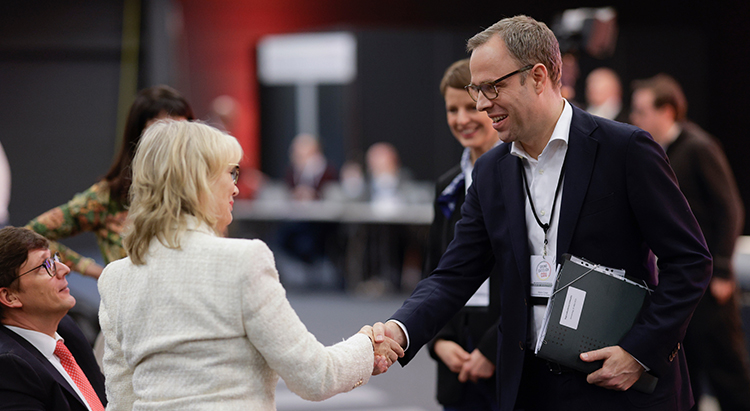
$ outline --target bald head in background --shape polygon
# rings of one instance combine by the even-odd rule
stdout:
[[[626,122],[628,118],[622,103],[622,88],[620,79],[616,72],[610,68],[602,67],[594,70],[587,76],[586,81],[585,97],[588,104],[586,110],[591,114],[617,121]]]

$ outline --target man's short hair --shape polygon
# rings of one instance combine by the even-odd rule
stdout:
[[[15,280],[19,273],[20,267],[27,261],[29,252],[34,250],[45,249],[49,248],[49,243],[46,238],[29,229],[9,226],[0,229],[0,287],[7,287],[13,289],[18,289],[19,285]],[[3,318],[3,308],[0,304],[0,318]]]
[[[544,64],[548,71],[550,80],[559,88],[561,84],[562,60],[558,40],[546,24],[524,15],[521,15],[503,19],[481,32],[472,37],[467,43],[467,51],[471,52],[480,46],[486,43],[495,35],[501,36],[510,55],[519,63],[519,67],[540,63]]]
[[[21,266],[25,263],[28,258],[28,253],[33,250],[46,249],[50,246],[46,238],[29,229],[9,226],[0,229],[0,287],[8,287],[15,279]]]
[[[687,111],[687,101],[683,91],[680,85],[672,76],[662,73],[653,77],[645,79],[633,81],[631,87],[633,91],[641,89],[647,89],[652,91],[654,95],[654,107],[659,109],[668,105],[674,108],[675,116],[675,121],[681,121],[685,120]]]

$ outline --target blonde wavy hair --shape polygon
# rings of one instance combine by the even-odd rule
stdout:
[[[146,130],[137,147],[132,164],[133,175],[130,190],[130,206],[123,241],[124,248],[134,264],[143,265],[151,242],[155,238],[168,248],[180,249],[180,237],[187,229],[187,216],[193,216],[215,229],[218,217],[211,211],[212,185],[231,163],[238,163],[242,156],[242,148],[235,138],[212,127],[198,122],[162,120],[153,124]]]

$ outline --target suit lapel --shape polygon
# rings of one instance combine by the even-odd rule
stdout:
[[[591,116],[577,108],[573,107],[573,116],[571,124],[566,161],[557,242],[557,261],[561,261],[561,254],[568,252],[581,208],[586,195],[594,166],[598,146],[598,142],[589,135],[597,127]]]
[[[522,166],[520,158],[514,156],[508,152],[498,160],[496,181],[499,181],[503,197],[503,201],[507,208],[506,215],[510,233],[512,246],[522,284],[524,284],[527,295],[530,291],[529,266],[528,236],[525,218],[525,200],[522,185]]]
[[[42,353],[24,338],[2,325],[0,325],[0,331],[5,333],[9,337],[17,342],[25,351],[38,360],[45,369],[59,385],[60,385],[85,408],[85,405],[75,391],[67,381]]]

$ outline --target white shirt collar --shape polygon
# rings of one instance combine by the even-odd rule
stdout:
[[[665,150],[678,138],[682,131],[682,128],[678,122],[676,122],[670,128],[666,134],[665,139],[666,141],[664,145],[662,146]]]
[[[54,338],[41,332],[26,329],[14,326],[6,325],[7,328],[13,331],[29,342],[31,344],[47,358],[51,358],[53,356],[56,346],[57,340],[64,340],[56,332]]]
[[[598,106],[588,106],[586,111],[593,115],[599,116],[607,119],[614,120],[620,112],[622,108],[621,102],[616,98],[609,98],[602,104]]]
[[[542,156],[553,141],[560,141],[567,145],[568,143],[570,129],[572,121],[573,110],[571,104],[565,99],[563,99],[564,103],[564,108],[557,122],[549,141],[540,155]],[[536,161],[526,153],[522,146],[514,141],[511,146],[511,154],[521,158],[525,158],[531,161]]]

